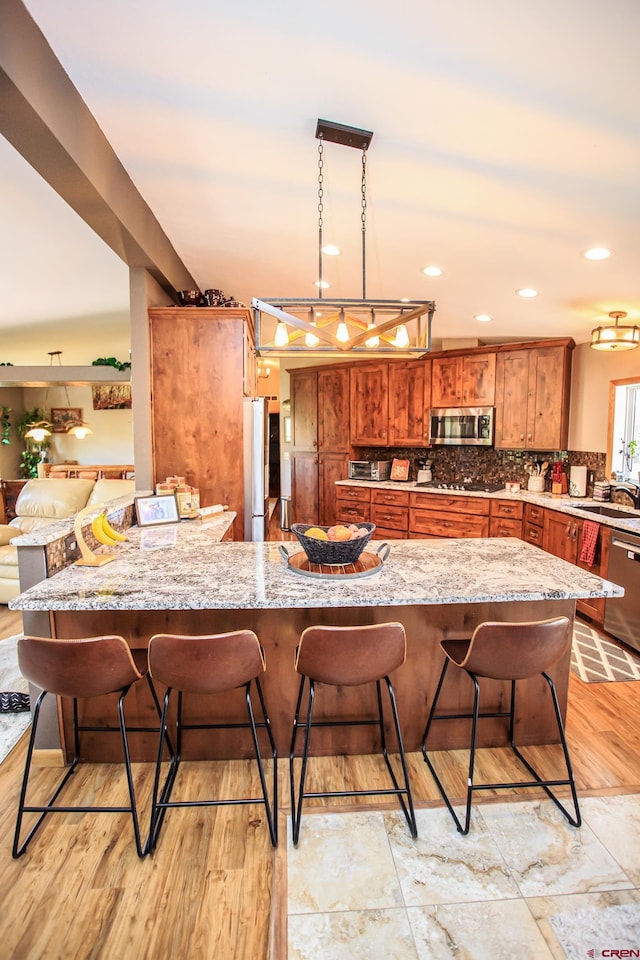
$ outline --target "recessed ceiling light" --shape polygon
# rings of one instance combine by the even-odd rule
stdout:
[[[408,303],[410,302],[410,298],[406,297],[402,297],[404,298],[400,298],[400,302],[404,303]]]
[[[443,270],[439,267],[435,265],[430,265],[422,269],[423,274],[430,277],[438,277],[443,275]]]
[[[333,244],[329,244],[322,247],[322,253],[329,256],[337,256],[341,254],[341,249],[337,246]]]
[[[527,298],[534,298],[538,296],[538,291],[532,288],[521,288],[515,291],[520,297]]]
[[[589,249],[584,253],[584,257],[589,260],[597,261],[606,259],[610,257],[612,252],[610,249],[603,247],[595,247],[590,249]]]
[[[492,317],[490,315],[484,314],[479,314],[474,317],[474,319],[480,322],[490,322],[492,321]]]
[[[330,284],[329,282],[322,280],[317,280],[319,281],[315,281],[314,285],[319,288],[322,289],[329,289],[331,285]]]

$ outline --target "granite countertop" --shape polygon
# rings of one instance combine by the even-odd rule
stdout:
[[[45,546],[63,538],[74,531],[75,515],[57,520],[53,520],[48,524],[38,527],[29,533],[16,535],[11,541],[12,546]],[[94,510],[86,515],[84,523],[89,523],[94,516],[106,509],[106,513],[109,517],[121,510],[133,504],[135,498],[132,493],[121,497],[110,500],[104,504],[96,504]],[[135,496],[145,495],[145,491],[136,491]]]
[[[470,603],[623,596],[623,589],[518,539],[389,540],[390,554],[376,574],[359,579],[316,579],[301,575],[289,568],[280,552],[281,545],[291,554],[301,551],[299,544],[222,542],[215,526],[187,520],[174,526],[143,529],[131,528],[128,541],[118,546],[116,561],[99,568],[71,566],[30,589],[10,602],[11,609],[38,610],[252,609]],[[381,544],[372,540],[365,549],[375,554]]]
[[[336,481],[336,485],[343,485],[412,492],[427,496],[453,496],[496,499],[536,504],[547,509],[551,509],[618,529],[640,534],[640,511],[621,503],[605,504],[605,506],[612,506],[621,511],[621,516],[609,517],[586,510],[584,506],[592,506],[601,503],[590,498],[574,498],[567,494],[559,496],[548,493],[536,493],[522,489],[517,493],[511,493],[505,490],[499,490],[494,492],[474,491],[467,491],[418,486],[415,481],[402,482],[394,481],[365,481],[348,479]]]

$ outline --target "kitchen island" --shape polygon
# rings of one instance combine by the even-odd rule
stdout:
[[[17,597],[10,607],[46,616],[53,635],[68,638],[114,633],[124,636],[132,648],[145,648],[154,632],[213,633],[244,628],[255,630],[265,649],[267,665],[264,687],[279,753],[287,755],[298,679],[292,663],[301,630],[315,623],[347,625],[389,621],[402,621],[407,632],[407,664],[393,676],[407,749],[417,750],[442,661],[438,641],[443,637],[466,637],[484,620],[533,620],[562,614],[573,619],[576,598],[620,596],[621,588],[516,539],[431,540],[389,541],[389,556],[374,575],[359,579],[314,579],[297,574],[284,562],[279,543],[220,543],[196,522],[185,521],[170,527],[128,531],[129,541],[119,546],[116,560],[102,568],[69,567]],[[540,707],[545,681],[531,680],[522,688],[517,729],[522,730],[522,714],[529,715],[521,742],[546,743],[556,739],[547,711]],[[196,731],[185,737],[184,758],[240,757],[251,755],[245,731],[227,732],[219,743]],[[316,731],[315,750],[329,754],[372,752],[375,743],[371,727],[358,730],[339,728]],[[237,691],[210,699],[190,696],[185,702],[185,722],[242,718],[242,698]],[[375,694],[368,688],[324,689],[317,717],[353,709],[374,716]],[[129,719],[153,725],[153,706],[143,684],[130,693]],[[472,686],[462,672],[450,685],[448,705],[456,709],[470,702]],[[493,745],[506,743],[504,725],[492,719],[481,724],[480,744]],[[458,747],[465,742],[465,722],[447,724],[437,746]],[[563,715],[566,711],[569,656],[553,668]],[[150,734],[133,734],[134,759],[152,759],[156,737]],[[87,756],[96,759],[117,759],[118,744],[88,743]],[[495,682],[487,699],[488,710],[503,703],[507,685]],[[107,714],[101,700],[86,705],[86,721],[103,719]],[[70,728],[65,705],[62,728],[63,747]],[[291,555],[301,549],[296,543],[285,544]],[[373,540],[365,549],[375,553],[381,545]]]

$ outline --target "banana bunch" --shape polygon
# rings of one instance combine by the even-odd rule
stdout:
[[[99,543],[110,546],[114,546],[119,542],[127,540],[127,537],[112,528],[108,521],[105,512],[99,514],[92,520],[91,527],[92,532],[95,538]]]

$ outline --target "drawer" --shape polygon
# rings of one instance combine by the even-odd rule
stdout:
[[[604,621],[606,600],[603,598],[588,598],[586,599],[578,599],[576,602],[576,610],[581,614],[589,618],[602,627]]]
[[[543,539],[543,527],[524,521],[522,529],[522,539],[528,542],[542,547]]]
[[[437,513],[415,509],[410,509],[410,531],[421,535],[458,538],[489,537],[489,521],[488,517],[468,515],[461,515],[453,513]]]
[[[377,527],[388,528],[403,531],[407,531],[408,527],[409,512],[408,508],[402,507],[383,505],[372,503],[370,509],[370,514],[371,522],[375,523]]]
[[[355,487],[340,485],[336,485],[336,499],[340,500],[355,501],[367,503],[371,500],[371,492],[370,488],[362,487]]]
[[[376,530],[374,532],[374,540],[393,539],[408,539],[408,534],[406,530],[398,530],[376,526]]]
[[[491,502],[488,498],[465,497],[434,494],[410,493],[410,507],[415,507],[424,510],[432,510],[442,513],[443,511],[458,512],[462,514],[472,514],[489,517]]]
[[[491,516],[496,517],[515,520],[521,520],[524,512],[524,504],[520,502],[501,500],[491,500]]]
[[[379,490],[372,489],[371,494],[371,504],[383,504],[402,507],[409,507],[409,491]]]
[[[490,537],[511,537],[522,538],[522,521],[518,519],[516,520],[498,517],[492,517],[490,523]]]
[[[336,501],[336,522],[345,523],[369,522],[370,508],[368,503],[362,504]]]
[[[527,522],[533,524],[542,525],[544,521],[544,508],[527,502],[525,506],[524,515]]]

